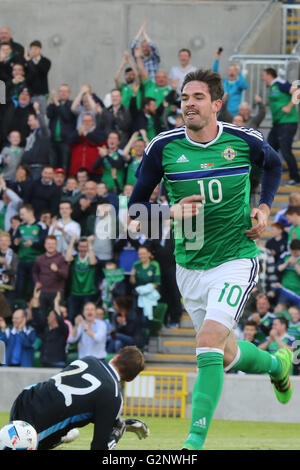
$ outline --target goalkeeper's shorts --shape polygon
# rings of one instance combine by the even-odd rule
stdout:
[[[187,269],[178,265],[176,274],[178,286],[182,296],[184,305],[192,320],[195,330],[199,330],[204,320],[208,319],[216,321],[227,327],[230,331],[235,328],[242,314],[252,289],[256,286],[258,279],[258,261],[256,258],[246,259],[247,258],[229,261],[209,270],[195,270]]]

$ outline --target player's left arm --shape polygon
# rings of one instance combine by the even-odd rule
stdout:
[[[282,82],[278,82],[278,86],[281,92],[286,93],[291,95],[291,99],[289,103],[286,105],[282,107],[282,111],[287,114],[290,113],[295,103],[294,102],[294,93],[297,92],[298,88],[293,86],[289,81],[286,81]]]
[[[264,169],[263,170],[261,188],[261,196],[258,208],[253,208],[250,215],[252,218],[257,220],[257,224],[245,232],[248,237],[253,240],[259,239],[263,234],[266,229],[271,207],[279,186],[281,180],[282,170],[282,166],[280,158],[277,152],[269,145],[267,141],[263,138],[261,142],[256,142],[252,150],[251,157],[251,161]]]

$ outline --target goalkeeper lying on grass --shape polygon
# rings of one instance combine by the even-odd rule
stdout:
[[[127,346],[121,350],[108,364],[94,357],[90,356],[75,361],[47,381],[32,385],[23,390],[14,402],[10,414],[10,420],[22,420],[31,424],[38,433],[38,450],[51,449],[61,444],[73,441],[80,434],[77,429],[90,423],[94,423],[94,433],[91,445],[91,450],[112,450],[123,435],[125,431],[136,433],[139,439],[145,438],[150,434],[147,425],[142,421],[135,419],[121,420],[121,416],[123,401],[119,386],[121,381],[131,382],[144,368],[144,357],[140,350],[134,346]]]

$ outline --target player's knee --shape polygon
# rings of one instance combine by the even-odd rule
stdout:
[[[224,349],[224,343],[222,337],[221,337],[214,332],[199,332],[197,336],[196,343],[198,348],[215,348]]]
[[[199,331],[196,338],[196,343],[198,348],[216,348],[224,350],[225,345],[228,334],[228,330],[221,324],[214,321],[208,320],[202,327]]]

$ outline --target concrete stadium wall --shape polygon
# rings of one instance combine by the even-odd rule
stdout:
[[[0,0],[1,25],[11,26],[14,40],[28,46],[33,39],[41,39],[45,56],[49,57],[53,63],[50,73],[50,89],[62,83],[71,83],[73,98],[82,83],[89,82],[101,98],[114,86],[113,76],[121,61],[124,50],[129,48],[130,41],[136,34],[142,22],[147,18],[147,31],[150,37],[159,47],[162,59],[161,68],[169,71],[172,65],[177,65],[177,51],[184,46],[192,50],[192,63],[198,66],[211,67],[218,47],[222,46],[224,50],[220,71],[225,72],[228,57],[233,53],[233,48],[243,34],[250,26],[266,3],[265,1],[236,1],[154,0],[63,0]],[[274,30],[264,42],[259,42],[259,48],[256,53],[273,53],[278,35],[278,30]]]
[[[224,384],[221,397],[214,416],[215,419],[224,420],[242,421],[296,423],[300,423],[300,377],[296,376],[292,377],[292,381],[294,392],[290,402],[284,405],[280,404],[276,398],[270,380],[268,376],[254,375],[247,375],[225,374],[224,379]],[[191,417],[191,393],[195,379],[195,374],[188,374],[188,402],[186,416]]]
[[[276,399],[269,378],[265,376],[251,375],[240,375],[228,374],[224,376],[224,385],[221,398],[215,413],[215,419],[226,420],[300,423],[300,377],[293,377],[292,379],[294,390],[294,394],[289,404],[283,406],[279,404]],[[26,387],[41,381],[47,380],[60,371],[57,369],[29,368],[8,368],[4,367],[0,369],[0,412],[5,411],[9,411],[14,400],[19,393]],[[191,400],[194,383],[197,375],[193,373],[187,373],[187,386],[188,392],[186,414],[187,419],[191,417]]]

